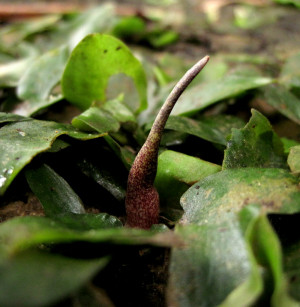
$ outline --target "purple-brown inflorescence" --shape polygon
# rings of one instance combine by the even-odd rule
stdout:
[[[130,227],[148,229],[154,224],[158,224],[159,212],[159,196],[157,191],[154,186],[155,175],[156,177],[158,152],[161,139],[166,122],[176,102],[185,89],[203,68],[209,60],[209,56],[205,56],[190,69],[186,73],[175,86],[169,95],[162,107],[155,120],[147,139],[136,157],[129,174],[127,186],[126,203],[125,201],[126,208],[127,220],[126,225]]]

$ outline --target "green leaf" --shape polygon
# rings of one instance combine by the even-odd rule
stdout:
[[[146,27],[146,23],[145,22],[142,18],[135,16],[131,16],[127,17],[124,17],[117,23],[112,32],[113,34],[114,35],[121,38],[125,38],[134,36],[141,35],[145,32]]]
[[[0,122],[1,124],[5,123],[16,122],[30,120],[30,119],[19,115],[10,113],[0,112]]]
[[[26,102],[22,109],[22,115],[30,115],[38,111],[42,108],[46,107],[54,103],[61,98],[61,95],[50,95],[53,87],[59,82],[69,55],[68,49],[65,45],[57,49],[52,50],[44,54],[32,62],[32,63],[19,81],[17,89],[17,94],[19,98],[25,100]]]
[[[79,43],[72,53],[63,75],[62,82],[62,88],[64,96],[71,102],[82,109],[87,109],[92,103],[97,101],[103,103],[105,100],[105,92],[109,79],[112,75],[122,73],[132,78],[138,91],[140,98],[140,103],[132,111],[138,112],[146,108],[147,104],[146,91],[147,86],[145,73],[140,63],[132,54],[126,45],[119,40],[109,35],[97,34],[88,35],[88,36]]]
[[[257,260],[257,244],[247,238],[251,221],[255,220],[259,213],[274,212],[293,213],[299,211],[300,192],[297,186],[299,181],[287,171],[280,169],[263,169],[246,168],[226,170],[212,175],[200,181],[189,189],[181,198],[181,203],[185,212],[181,220],[182,225],[176,226],[176,233],[184,242],[184,248],[175,248],[172,253],[170,273],[171,278],[170,295],[179,306],[215,306],[223,303],[222,306],[233,306],[252,305],[258,298],[262,292],[262,277],[259,267],[262,263]],[[283,270],[277,265],[281,261],[269,259],[266,268],[271,271],[274,281],[271,287],[274,291],[273,301],[277,299],[284,302],[291,302],[286,292],[283,275],[274,276]],[[268,247],[262,246],[258,253],[268,253]],[[269,232],[264,235],[265,229],[258,235],[268,240]],[[258,233],[256,227],[251,233]]]
[[[0,85],[3,86],[13,87],[17,85],[19,80],[24,73],[28,68],[28,67],[32,62],[39,54],[38,50],[30,44],[25,42],[21,42],[18,46],[14,47],[15,50],[18,55],[16,55],[16,59],[0,65]]]
[[[242,283],[235,288],[225,299],[220,306],[222,307],[241,306],[253,306],[263,291],[263,280],[260,268],[256,260],[250,243],[249,236],[252,233],[254,221],[256,220],[260,212],[259,208],[255,205],[249,205],[243,208],[239,214],[240,227],[244,234],[246,247],[248,254],[248,259],[250,267],[250,271],[247,279]]]
[[[120,126],[118,121],[108,112],[98,107],[90,107],[85,111],[78,116],[72,119],[72,124],[73,126],[83,131],[96,131],[100,133],[114,132],[118,131]]]
[[[252,246],[253,251],[258,262],[261,266],[266,268],[270,272],[272,280],[273,293],[271,299],[271,306],[276,307],[286,306],[287,307],[295,307],[300,305],[290,297],[287,292],[287,282],[283,273],[282,260],[282,252],[279,240],[275,233],[266,216],[262,215],[255,222],[252,230],[249,236],[249,240]]]
[[[299,174],[300,172],[300,145],[298,145],[290,148],[290,152],[288,156],[288,160],[287,161],[289,166],[291,170],[294,174]]]
[[[182,96],[180,101],[176,104],[172,113],[174,115],[187,115],[195,113],[221,100],[236,96],[241,94],[248,90],[254,89],[271,83],[273,82],[273,79],[267,77],[263,77],[259,75],[251,75],[239,73],[237,74],[233,72],[224,76],[223,78],[195,86],[189,90],[185,91]]]
[[[74,192],[67,182],[52,169],[47,165],[43,164],[43,165],[37,168],[31,168],[26,171],[26,178],[29,185],[31,189],[40,201],[44,209],[46,215],[50,217],[54,217],[60,214],[67,213],[73,213],[77,214],[84,213],[85,210],[81,201],[77,194]]]
[[[72,215],[67,215],[64,219],[63,215],[60,222],[49,218],[33,216],[21,217],[14,218],[0,224],[0,237],[1,241],[0,248],[1,251],[0,256],[5,255],[12,255],[37,246],[41,244],[56,244],[78,242],[101,243],[115,245],[148,245],[168,247],[179,245],[180,241],[174,235],[171,231],[164,232],[148,231],[137,229],[132,229],[121,227],[117,227],[118,222],[113,223],[113,228],[108,226],[107,222],[111,222],[113,220],[105,218],[106,222],[97,222],[97,225],[104,228],[95,228],[91,231],[85,229],[92,226],[95,223],[88,217],[78,217],[76,222],[70,221]],[[78,227],[79,221],[89,220],[84,227]]]
[[[28,37],[28,36],[36,34],[47,30],[56,24],[57,24],[61,17],[57,15],[52,14],[43,17],[27,20],[23,22],[11,23],[4,27],[0,31],[0,44],[8,44],[13,46]]]
[[[86,231],[84,230],[101,229],[107,229],[118,227],[122,227],[123,225],[121,221],[117,218],[113,216],[106,213],[92,214],[82,214],[66,213],[64,214],[60,214],[53,217],[54,219],[70,229],[81,230]]]
[[[68,38],[68,43],[70,50],[73,50],[76,46],[83,38],[89,34],[94,33],[105,33],[111,30],[115,24],[116,20],[115,11],[115,6],[110,3],[105,3],[96,7],[92,7],[92,8],[82,13],[78,14],[75,19],[67,23],[63,26],[61,30],[54,33],[55,36],[59,35],[63,44]]]
[[[103,137],[105,138],[104,139],[114,152],[117,156],[123,163],[127,170],[130,170],[132,164],[135,158],[135,156],[131,150],[123,146],[120,146],[111,136],[107,135]]]
[[[299,88],[300,86],[300,54],[299,52],[294,55],[288,58],[286,62],[284,64],[281,70],[279,81],[285,86],[289,88],[293,88],[294,87]]]
[[[264,167],[287,168],[286,159],[283,148],[283,145],[280,139],[273,130],[268,120],[259,112],[253,109],[252,112],[252,116],[246,126],[242,129],[233,129],[231,137],[228,142],[224,157],[223,166],[224,169],[232,168],[251,167]]]
[[[118,99],[109,100],[104,103],[102,107],[105,110],[111,114],[115,119],[121,123],[132,122],[136,123],[136,119],[134,115],[130,109],[123,103],[122,102],[120,98],[116,98]]]
[[[169,295],[171,299],[170,306],[173,303],[180,307],[207,306],[218,306],[230,294],[232,290],[248,279],[251,269],[251,265],[243,236],[240,230],[238,219],[231,219],[222,223],[218,223],[197,225],[187,225],[177,226],[175,232],[184,242],[184,247],[173,249],[171,257]]]
[[[300,99],[283,87],[278,85],[270,85],[262,89],[263,95],[266,102],[272,106],[281,113],[296,123],[300,124]]]
[[[185,191],[194,183],[208,176],[221,170],[220,166],[200,159],[170,150],[167,150],[158,156],[158,164],[157,173],[155,181],[155,185],[160,195],[161,213],[170,219],[175,220],[181,217],[182,213],[182,209],[179,203],[180,198]]]
[[[229,169],[212,175],[200,181],[191,187],[181,198],[181,204],[185,212],[183,220],[192,223],[202,224],[215,222],[216,216],[221,220],[225,220],[231,217],[235,212],[239,212],[242,208],[248,204],[258,204],[267,212],[295,213],[300,211],[300,192],[298,188],[298,179],[287,171],[282,169],[270,168],[242,168],[238,169]]]
[[[30,119],[25,121],[12,123],[6,125],[0,129],[0,195],[4,194],[6,190],[16,176],[22,169],[26,165],[38,154],[48,150],[57,137],[66,134],[73,138],[81,140],[86,140],[101,137],[101,134],[90,134],[79,131],[70,125],[57,123],[49,121],[43,121]]]
[[[291,296],[299,301],[300,301],[300,290],[299,292],[300,286],[300,242],[296,242],[284,249],[284,259],[283,257],[284,269],[285,273],[289,281],[289,292]]]
[[[300,143],[294,140],[283,137],[282,136],[281,140],[283,144],[284,148],[284,151],[286,155],[288,155],[290,151],[291,148],[295,146],[300,145]]]
[[[100,160],[96,162],[91,159],[83,159],[85,160],[80,159],[76,164],[82,172],[84,174],[90,178],[92,178],[95,182],[101,186],[115,197],[119,201],[123,204],[125,199],[126,191],[126,185],[123,181],[123,174],[119,166],[115,167],[117,161],[113,160],[109,160],[103,155]],[[111,151],[109,154],[111,155]]]
[[[272,0],[275,2],[282,4],[290,5],[291,4],[295,5],[295,6],[300,8],[300,5],[299,0]]]
[[[240,128],[244,126],[243,121],[237,118],[230,116],[226,116],[218,115],[211,118],[203,118],[199,120],[196,120],[185,117],[175,116],[170,116],[168,120],[165,128],[182,132],[197,136],[208,141],[223,145],[227,144],[226,138],[231,132],[231,128]]]
[[[43,306],[52,304],[72,293],[87,282],[100,270],[107,265],[108,259],[104,258],[92,260],[73,259],[61,256],[38,251],[29,251],[18,254],[0,260],[0,282],[1,286],[0,297],[0,306],[20,306],[24,307]]]

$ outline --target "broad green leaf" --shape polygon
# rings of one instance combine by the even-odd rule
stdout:
[[[108,112],[98,107],[90,107],[85,111],[78,116],[72,119],[72,124],[73,126],[83,131],[96,131],[100,133],[114,132],[118,131],[120,126],[118,121]]]
[[[158,164],[157,173],[155,181],[155,185],[159,193],[160,197],[161,210],[162,214],[172,220],[180,218],[182,214],[182,209],[179,203],[180,198],[185,191],[194,183],[208,176],[221,170],[220,166],[200,159],[170,150],[167,150],[158,156]]]
[[[295,5],[295,6],[300,8],[300,5],[299,0],[272,0],[275,2],[282,4],[290,5],[291,4]]]
[[[115,119],[121,123],[132,122],[136,123],[136,119],[134,115],[130,109],[121,101],[123,99],[118,98],[117,99],[109,100],[104,103],[102,107],[105,110],[111,114]]]
[[[69,213],[73,213],[78,214],[86,212],[79,197],[72,189],[68,183],[52,169],[48,165],[44,164],[36,168],[31,168],[26,171],[26,178],[29,185],[31,189],[40,201],[44,209],[46,215],[50,217],[54,217],[60,214]]]
[[[223,302],[226,297],[230,294],[232,290],[247,280],[251,270],[251,265],[246,246],[243,236],[240,230],[238,219],[232,219],[218,223],[210,223],[199,225],[183,225],[176,226],[175,232],[184,242],[184,247],[180,248],[173,248],[171,256],[170,273],[169,296],[171,299],[170,305],[175,304],[180,307],[209,306],[216,306]]]
[[[57,139],[52,143],[51,148],[50,148],[46,151],[49,152],[54,153],[64,149],[70,146],[70,143],[67,142],[61,139]]]
[[[57,15],[52,14],[50,15],[25,21],[23,22],[10,23],[6,26],[0,30],[0,44],[4,44],[13,46],[26,38],[31,35],[41,32],[45,31],[55,25],[59,21],[61,17]]]
[[[62,88],[64,96],[71,102],[82,109],[86,109],[90,107],[93,102],[105,102],[105,92],[110,76],[122,73],[132,78],[135,84],[140,97],[140,103],[135,107],[133,111],[137,112],[145,109],[147,105],[146,90],[147,86],[145,73],[140,63],[132,54],[127,46],[119,40],[109,35],[97,34],[92,34],[84,38],[73,51],[65,69],[62,80]],[[116,96],[120,94],[116,92]]]
[[[300,305],[290,297],[287,292],[287,281],[283,273],[282,258],[282,252],[279,240],[275,233],[266,216],[262,215],[255,222],[252,230],[249,236],[249,240],[253,250],[255,256],[257,261],[261,266],[266,268],[269,272],[271,276],[272,280],[272,285],[273,291],[270,304],[273,307],[279,307],[283,306],[290,307],[296,307]]]
[[[289,281],[289,292],[292,297],[297,300],[300,301],[300,290],[299,292],[300,286],[300,243],[299,241],[297,242],[292,244],[286,248],[284,250],[283,260],[285,273]]]
[[[250,6],[242,4],[237,6],[234,10],[235,19],[234,22],[236,26],[241,28],[244,29],[255,29],[263,26],[269,24],[275,23],[278,18],[277,14],[277,10],[270,6],[265,8],[258,8],[254,6]]]
[[[227,144],[226,138],[231,132],[231,128],[240,128],[244,126],[244,122],[240,119],[229,116],[224,116],[220,115],[209,118],[203,118],[199,120],[196,120],[185,117],[175,116],[171,116],[168,120],[165,128],[182,132],[197,136],[208,141],[223,145]]]
[[[105,138],[104,139],[117,156],[123,163],[127,170],[130,170],[132,164],[135,158],[135,156],[131,150],[123,146],[120,146],[111,136],[107,135],[103,137]]]
[[[6,190],[16,176],[22,169],[26,165],[38,154],[48,150],[56,139],[58,136],[66,134],[73,138],[84,140],[92,139],[102,136],[101,134],[96,134],[86,133],[79,131],[70,125],[47,121],[35,120],[31,119],[26,121],[11,123],[6,125],[0,129],[0,195],[4,194]]]
[[[300,124],[300,99],[283,87],[278,85],[271,85],[263,88],[262,91],[265,101],[272,106],[281,113],[290,119],[299,124]]]
[[[172,30],[159,29],[151,32],[147,35],[146,36],[147,39],[153,47],[158,48],[160,48],[165,47],[174,43],[177,41],[178,41],[179,36],[178,33]]]
[[[266,212],[277,212],[292,213],[300,210],[299,203],[300,193],[297,187],[299,180],[283,169],[258,169],[246,168],[226,170],[212,175],[200,181],[189,189],[181,198],[181,203],[185,212],[180,225],[176,227],[176,233],[184,242],[184,248],[177,248],[173,249],[170,272],[171,280],[170,293],[179,306],[215,306],[223,303],[223,306],[251,306],[258,298],[262,290],[262,277],[257,262],[255,250],[245,238],[245,229],[258,214],[250,214],[250,218],[245,214],[239,217],[240,211],[248,205],[250,211],[250,205],[255,204],[255,210],[262,214]],[[282,276],[278,276],[273,288],[279,293],[277,297],[288,303]],[[281,269],[277,266],[276,275]]]
[[[177,104],[176,104],[172,113],[174,115],[186,115],[198,112],[199,111],[221,100],[236,96],[243,93],[248,90],[254,89],[271,83],[274,81],[268,77],[263,77],[259,75],[250,75],[246,74],[244,75],[241,73],[235,74],[235,72],[228,74],[218,80],[216,80],[195,86],[189,90],[185,91],[180,99]],[[209,70],[209,67],[205,68]]]
[[[131,16],[127,17],[124,17],[117,23],[112,31],[113,35],[114,35],[121,38],[125,38],[134,36],[141,35],[145,32],[146,28],[146,24],[144,20],[142,18],[135,16]]]
[[[19,53],[19,57],[16,56],[17,59],[0,65],[0,86],[13,87],[17,85],[19,80],[24,73],[28,68],[28,67],[32,62],[39,54],[35,47],[25,42],[21,42],[18,46],[14,48]]]
[[[115,11],[115,6],[110,3],[105,3],[103,4],[92,8],[78,15],[72,22],[66,23],[65,28],[63,27],[61,32],[55,32],[54,35],[59,35],[62,40],[62,43],[65,43],[66,37],[68,38],[68,43],[70,50],[73,50],[82,39],[89,34],[94,33],[105,33],[111,30],[115,24],[116,20]]]
[[[299,174],[300,172],[300,145],[298,145],[290,148],[290,152],[288,156],[288,160],[287,161],[290,168],[293,174]]]
[[[246,126],[242,129],[233,129],[231,137],[228,142],[224,157],[223,166],[224,169],[232,168],[253,167],[264,167],[287,168],[286,159],[283,148],[283,145],[280,139],[273,130],[267,118],[257,111],[253,109],[252,112],[252,116]]]
[[[240,228],[244,235],[246,247],[250,269],[249,276],[229,294],[220,306],[222,307],[241,306],[253,306],[262,293],[263,291],[263,279],[260,268],[255,258],[250,242],[249,238],[253,230],[253,226],[259,215],[260,211],[259,207],[258,208],[255,204],[244,207],[238,214],[240,224]]]
[[[61,98],[61,95],[51,95],[52,88],[59,82],[69,55],[68,49],[65,45],[57,49],[52,50],[44,54],[31,63],[31,64],[19,81],[17,89],[17,94],[20,99],[25,100],[26,104],[22,109],[22,115],[28,116],[36,112],[42,108],[46,107],[54,103]]]
[[[30,120],[30,119],[16,114],[10,113],[0,112],[0,122],[1,124],[13,122],[16,122]]]
[[[281,83],[285,86],[289,88],[297,87],[298,89],[300,86],[300,53],[296,53],[296,54],[287,59],[281,70],[279,81]]]
[[[300,143],[294,140],[283,137],[282,136],[281,140],[283,144],[284,148],[284,151],[287,156],[290,152],[290,149],[295,146],[300,145]]]
[[[29,216],[27,217],[16,217],[0,224],[0,236],[1,242],[0,247],[1,251],[0,255],[12,255],[37,246],[41,244],[54,244],[78,242],[100,243],[116,245],[148,245],[169,247],[180,245],[180,241],[174,235],[171,231],[164,232],[148,231],[137,229],[132,229],[121,227],[108,228],[107,223],[98,223],[104,228],[95,228],[91,230],[75,229],[74,225],[69,224],[66,219],[60,222],[46,217]],[[93,223],[90,219],[89,223]],[[114,226],[117,226],[114,222]]]
[[[0,282],[1,286],[0,297],[0,306],[17,306],[24,307],[45,306],[54,303],[72,293],[87,282],[100,270],[105,267],[108,261],[107,258],[83,260],[84,259],[74,259],[39,251],[27,251],[0,260]]]
[[[300,211],[300,192],[298,188],[298,179],[287,171],[282,169],[270,168],[242,168],[238,169],[230,169],[217,173],[205,178],[194,185],[181,197],[181,204],[185,212],[182,220],[192,223],[202,224],[215,222],[217,216],[221,221],[231,217],[234,213],[239,211],[248,204],[257,204],[263,207],[263,211],[270,212],[295,213]]]
[[[123,225],[121,221],[117,218],[113,216],[106,213],[92,214],[82,214],[67,213],[63,214],[59,214],[52,218],[61,223],[65,226],[71,229],[80,230],[85,231],[85,230],[113,228],[118,227],[122,227]]]
[[[97,162],[87,158],[83,160],[81,158],[76,164],[82,172],[84,174],[88,177],[93,179],[97,183],[115,197],[123,206],[125,198],[126,193],[127,171],[125,174],[125,168],[121,170],[119,165],[115,162],[120,162],[117,160],[109,160],[104,153],[101,158]],[[111,155],[111,152],[108,153]]]

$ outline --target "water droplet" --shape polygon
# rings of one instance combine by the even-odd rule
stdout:
[[[7,174],[9,174],[9,175],[13,173],[13,168],[11,168],[7,170]]]
[[[6,177],[0,175],[0,187],[3,186],[7,179]]]

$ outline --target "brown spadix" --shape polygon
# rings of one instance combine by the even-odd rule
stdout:
[[[175,104],[180,96],[187,87],[208,62],[210,56],[205,56],[190,69],[185,74],[175,86],[164,103],[157,116],[150,132],[144,144],[137,155],[130,171],[128,178],[126,199],[125,204],[126,208],[127,220],[126,225],[130,227],[148,229],[154,224],[158,224],[159,212],[159,196],[157,191],[154,186],[155,175],[156,177],[158,152],[161,139],[166,122]]]

